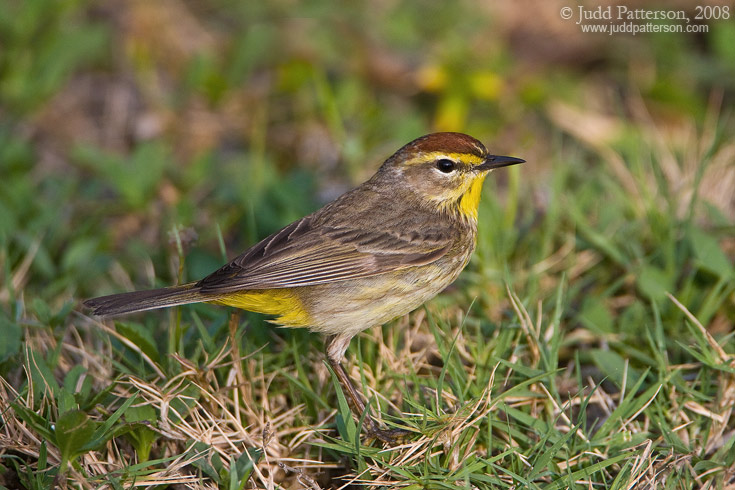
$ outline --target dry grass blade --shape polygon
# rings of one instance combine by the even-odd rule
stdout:
[[[540,353],[538,344],[539,332],[534,328],[534,324],[528,312],[521,302],[517,295],[511,291],[510,286],[506,285],[506,290],[512,306],[517,315],[521,326],[526,336],[529,348],[531,349],[532,357],[532,365],[538,365],[540,358]]]
[[[38,237],[32,241],[23,259],[12,274],[8,285],[0,288],[0,301],[7,302],[10,298],[10,291],[17,291],[22,289],[28,278],[28,273],[41,244],[42,238]],[[0,262],[0,267],[3,265],[1,260]]]
[[[126,337],[119,333],[113,328],[111,328],[105,323],[77,313],[79,315],[107,333],[111,336],[116,338],[127,347],[137,353],[161,379],[166,379],[165,375],[158,365],[137,345]]]
[[[707,342],[717,355],[721,363],[727,364],[731,357],[724,350],[695,316],[680,302],[670,293],[668,291],[666,294],[671,301],[681,310],[698,329],[706,340]]]

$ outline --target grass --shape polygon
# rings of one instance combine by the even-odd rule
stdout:
[[[735,241],[735,148],[732,115],[732,24],[712,22],[710,36],[698,40],[684,35],[580,40],[600,51],[591,65],[541,64],[494,26],[512,25],[513,11],[474,12],[472,5],[426,11],[406,3],[376,10],[357,4],[332,11],[319,2],[298,7],[301,20],[285,20],[277,5],[257,7],[234,2],[125,5],[125,29],[100,4],[39,2],[7,5],[17,22],[0,21],[0,264],[0,488],[127,488],[134,485],[167,488],[511,488],[731,488],[735,483]],[[100,323],[78,307],[81,298],[199,278],[245,247],[366,178],[386,156],[414,136],[435,130],[463,130],[484,140],[497,152],[527,158],[526,165],[494,173],[484,187],[476,256],[455,285],[414,313],[359,335],[348,349],[348,369],[386,426],[407,428],[412,435],[393,448],[364,438],[324,360],[320,337],[303,330],[274,329],[260,316],[201,304]],[[629,71],[620,56],[656,71]],[[454,27],[473,13],[460,34]]]

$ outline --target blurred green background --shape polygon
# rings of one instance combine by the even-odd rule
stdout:
[[[477,322],[492,330],[508,315],[508,285],[530,307],[544,304],[546,316],[564,295],[553,322],[566,333],[551,370],[575,359],[601,377],[617,380],[623,361],[641,371],[650,366],[694,362],[689,345],[698,338],[665,293],[671,293],[732,351],[735,314],[733,258],[735,254],[735,28],[733,4],[721,3],[720,18],[701,21],[707,33],[585,34],[574,21],[559,17],[565,1],[453,2],[382,0],[372,2],[192,0],[188,1],[0,0],[0,374],[19,390],[28,375],[19,367],[29,345],[39,350],[60,377],[66,372],[34,336],[42,332],[60,341],[83,319],[75,314],[80,298],[200,278],[262,237],[318,207],[370,176],[385,158],[409,140],[431,131],[462,131],[479,138],[493,153],[523,157],[526,165],[493,174],[484,188],[477,256],[457,285],[435,303],[441,308],[466,311],[475,299]],[[149,332],[128,333],[154,351],[166,326],[155,315],[140,319]],[[202,328],[226,337],[226,312],[207,306],[193,309],[213,324]],[[663,5],[640,1],[630,8],[682,10],[694,19],[698,3],[682,1]],[[260,317],[246,317],[257,329],[253,350],[274,339]],[[279,337],[318,345],[318,340],[302,332],[278,332]],[[169,341],[169,351],[199,352],[181,339]]]
[[[492,3],[387,2],[332,5],[327,2],[108,2],[39,0],[28,2],[3,1],[0,22],[0,163],[3,174],[0,205],[0,239],[5,276],[20,282],[3,287],[6,302],[17,289],[55,304],[131,285],[111,276],[113,263],[137,286],[152,283],[154,271],[140,262],[151,256],[156,277],[170,284],[178,275],[164,265],[173,226],[189,227],[197,236],[188,274],[196,278],[221,260],[216,234],[221,232],[230,255],[367,178],[390,153],[417,135],[439,130],[465,131],[481,139],[496,153],[520,155],[530,162],[521,171],[523,199],[518,203],[530,213],[548,212],[550,182],[561,172],[583,184],[590,172],[609,165],[607,147],[618,153],[622,166],[629,155],[661,150],[668,155],[651,155],[686,168],[652,176],[673,189],[701,184],[701,155],[710,159],[728,135],[735,70],[735,27],[728,21],[708,22],[709,33],[624,36],[591,35],[558,15],[563,2],[520,2],[512,6]],[[730,173],[724,191],[702,185],[696,189],[729,224],[734,216]],[[647,126],[654,134],[634,134],[630,126]],[[681,213],[686,201],[660,211]],[[570,160],[584,160],[586,164],[569,170]],[[693,4],[679,6],[694,16]]]
[[[514,6],[487,3],[389,2],[331,5],[327,2],[145,2],[38,2],[4,2],[0,30],[2,206],[0,210],[0,232],[6,274],[12,274],[31,248],[36,251],[25,278],[27,292],[44,299],[68,300],[121,286],[109,284],[111,263],[118,261],[136,285],[151,283],[151,272],[140,267],[141,257],[153,256],[157,276],[170,283],[176,276],[161,265],[171,227],[181,225],[195,229],[197,253],[215,256],[199,268],[200,255],[192,264],[194,277],[219,260],[216,233],[219,226],[230,254],[305,213],[369,176],[386,156],[410,139],[433,130],[455,130],[474,134],[499,154],[518,154],[530,161],[522,171],[525,207],[544,212],[543,194],[556,170],[554,157],[569,148],[565,134],[588,139],[591,145],[618,144],[621,152],[646,150],[625,135],[620,120],[660,125],[659,132],[698,131],[711,111],[728,113],[735,77],[735,33],[732,22],[711,22],[709,33],[700,35],[615,36],[591,35],[559,17],[558,3],[522,2]],[[694,151],[683,140],[672,153]],[[719,204],[731,219],[732,201]],[[592,167],[608,163],[589,158]]]

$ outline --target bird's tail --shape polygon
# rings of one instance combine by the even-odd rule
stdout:
[[[216,300],[216,296],[202,294],[196,283],[189,283],[183,285],[151,290],[138,291],[116,294],[89,299],[83,302],[84,306],[92,309],[95,315],[104,316],[114,316],[143,311],[185,304]]]

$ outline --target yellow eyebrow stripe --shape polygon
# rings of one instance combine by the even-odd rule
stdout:
[[[437,160],[441,158],[448,158],[457,161],[474,165],[478,165],[484,163],[484,158],[478,156],[470,153],[462,153],[432,152],[425,152],[416,157],[404,163],[407,165],[419,164],[429,161]]]

